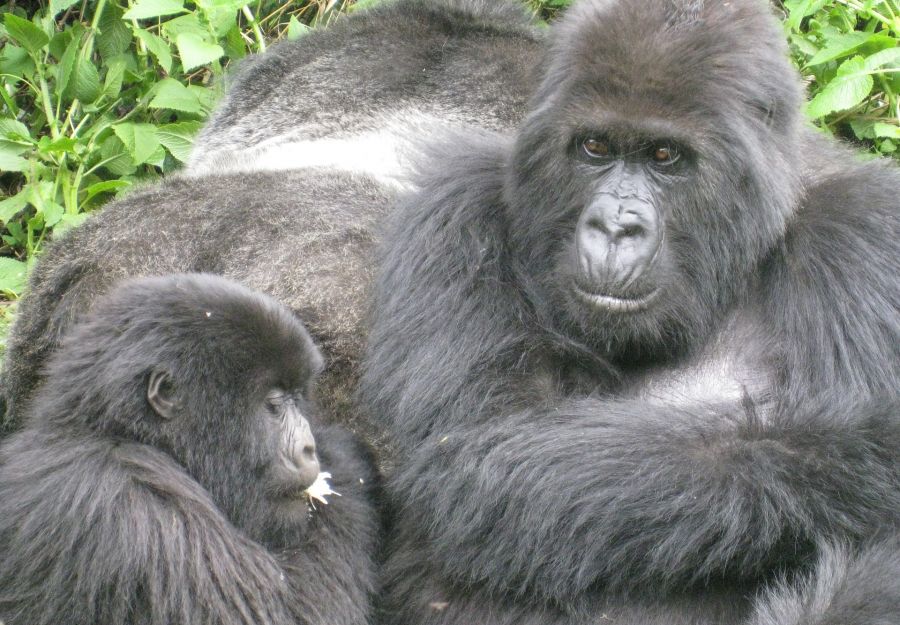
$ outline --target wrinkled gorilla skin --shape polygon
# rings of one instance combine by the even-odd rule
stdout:
[[[224,274],[275,296],[298,313],[324,351],[328,363],[319,394],[326,413],[364,431],[349,401],[367,328],[363,323],[372,276],[374,230],[394,200],[397,189],[408,185],[408,160],[388,158],[372,145],[398,145],[383,134],[376,141],[355,139],[371,125],[404,137],[435,131],[430,125],[422,129],[421,121],[438,110],[447,123],[467,121],[486,128],[510,128],[520,121],[535,86],[531,76],[541,41],[526,22],[521,7],[500,0],[431,2],[400,0],[342,18],[332,27],[276,47],[241,70],[221,108],[199,139],[188,173],[136,191],[104,208],[103,215],[49,246],[34,273],[12,329],[0,386],[7,409],[0,431],[17,429],[24,403],[40,380],[40,367],[67,328],[115,281],[131,276],[190,271]],[[409,128],[396,121],[384,127],[380,109],[403,110]],[[199,163],[211,163],[212,172],[201,174]],[[349,161],[347,168],[333,164],[332,157]]]
[[[555,26],[546,77],[514,142],[490,133],[446,136],[433,149],[419,188],[394,214],[383,244],[373,323],[360,387],[363,404],[400,447],[388,489],[398,512],[385,574],[384,623],[464,625],[628,624],[879,625],[900,623],[900,322],[898,169],[887,162],[865,162],[803,125],[800,89],[777,23],[763,1],[699,2],[585,0]]]
[[[380,527],[376,506],[378,483],[370,451],[343,429],[318,424],[310,394],[314,375],[323,361],[305,329],[287,309],[274,300],[217,276],[180,275],[131,281],[98,301],[94,312],[73,328],[48,363],[46,383],[35,396],[23,428],[0,446],[0,619],[8,625],[86,625],[191,623],[197,625],[364,625],[369,623]],[[333,474],[332,487],[341,494],[310,510],[303,492],[320,468]]]

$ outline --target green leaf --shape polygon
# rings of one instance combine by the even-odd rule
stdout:
[[[183,163],[187,161],[190,155],[192,149],[194,137],[199,130],[202,124],[199,122],[179,122],[181,123],[168,124],[157,128],[156,135],[160,142],[170,153],[174,158]]]
[[[786,0],[783,4],[789,15],[785,25],[791,30],[795,31],[799,30],[802,20],[806,17],[818,11],[825,5],[827,0]]]
[[[894,139],[900,139],[900,126],[890,124],[881,122],[877,122],[873,124],[873,130],[876,137]]]
[[[295,40],[303,36],[312,30],[310,27],[299,22],[293,14],[290,18],[288,25],[287,36],[287,40]],[[355,6],[359,4],[357,2]]]
[[[199,17],[196,14],[193,13],[166,21],[162,26],[162,34],[168,41],[174,43],[179,35],[187,33],[194,34],[202,38],[208,34],[208,30],[200,21]]]
[[[160,37],[148,31],[139,28],[135,30],[135,34],[146,46],[148,50],[153,56],[162,69],[168,74],[171,73],[173,60],[168,43]]]
[[[191,84],[188,88],[198,99],[202,108],[206,111],[212,110],[215,106],[222,93],[222,82],[218,82],[209,87],[203,87]]]
[[[11,39],[19,43],[24,48],[30,52],[35,53],[40,50],[43,46],[49,43],[50,39],[44,31],[31,22],[12,13],[6,13],[4,21],[8,35]]]
[[[70,87],[72,80],[80,46],[80,38],[73,38],[66,48],[59,62],[56,67],[57,77],[57,82],[56,87],[57,91],[69,100],[73,97]]]
[[[188,33],[184,33],[177,36],[176,41],[183,69],[186,72],[217,60],[225,54],[223,48],[216,44],[207,42],[202,38],[194,34]]]
[[[41,138],[38,144],[39,151],[45,154],[60,153],[74,153],[77,143],[74,139],[67,137],[61,137],[55,140],[51,140],[47,135]]]
[[[82,202],[84,204],[85,204],[94,197],[99,194],[109,192],[117,193],[132,186],[131,182],[124,180],[110,180],[93,184],[86,188],[85,192],[86,194]]]
[[[18,156],[18,151],[5,146],[0,146],[0,171],[17,172],[25,172],[29,171],[29,161]]]
[[[807,107],[807,114],[813,118],[820,118],[832,112],[850,109],[862,102],[870,93],[874,84],[872,76],[866,73],[865,60],[860,56],[856,56],[843,62],[839,67],[836,75],[809,103]]]
[[[27,267],[25,263],[8,257],[2,257],[0,260],[0,290],[9,291],[18,296],[24,289],[27,283]]]
[[[811,66],[816,65],[845,56],[854,51],[865,43],[871,38],[872,34],[861,32],[849,32],[829,39],[824,47],[820,50],[808,61],[807,65]]]
[[[43,218],[44,226],[50,228],[54,226],[58,223],[65,213],[64,207],[55,202],[49,201],[45,201],[43,206],[40,211]]]
[[[111,173],[117,176],[122,176],[132,174],[136,169],[132,158],[121,139],[114,134],[108,137],[101,143],[100,150],[101,156],[104,162],[103,166]]]
[[[137,0],[123,16],[123,18],[128,20],[137,19],[143,19],[175,14],[185,12],[182,0]]]
[[[101,92],[100,80],[98,70],[91,60],[84,55],[85,49],[76,61],[73,77],[70,86],[72,95],[83,103],[88,104],[95,101]]]
[[[865,59],[865,68],[870,71],[878,69],[886,65],[895,63],[900,64],[900,46],[888,49],[882,50],[871,55]]]
[[[60,13],[65,10],[77,3],[80,0],[50,0],[50,6],[49,15],[52,17],[56,17]]]
[[[227,56],[231,59],[240,59],[246,56],[247,48],[245,41],[243,39],[240,28],[236,26],[228,31],[224,38],[223,45]]]
[[[0,201],[0,222],[4,223],[8,222],[26,207],[27,203],[26,195],[25,191],[21,191],[13,196]]]
[[[131,28],[122,20],[123,12],[116,4],[107,3],[104,7],[103,13],[99,22],[99,32],[96,37],[97,49],[101,57],[107,62],[118,55],[125,53],[130,47],[132,39]]]
[[[54,239],[57,239],[71,230],[85,222],[90,216],[88,213],[81,213],[77,214],[65,214],[55,226],[53,231]]]
[[[11,141],[31,141],[29,130],[24,124],[16,120],[8,118],[0,118],[0,137],[4,138]]]
[[[120,55],[109,61],[103,87],[103,95],[111,99],[116,99],[120,94],[123,82],[126,65],[124,58]]]
[[[132,159],[133,165],[139,165],[147,162],[160,147],[160,143],[156,136],[156,127],[151,124],[124,122],[114,126],[113,130],[125,146]]]
[[[0,73],[14,76],[20,78],[25,78],[29,77],[34,73],[36,68],[34,62],[26,50],[7,42],[0,50]],[[4,80],[9,80],[5,76]]]
[[[191,113],[201,113],[203,109],[197,96],[186,87],[176,80],[171,78],[167,78],[159,82],[156,87],[156,92],[153,98],[148,105],[149,108],[168,109]]]

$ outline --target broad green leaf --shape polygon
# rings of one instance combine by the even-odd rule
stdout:
[[[17,295],[23,291],[27,283],[27,267],[25,263],[8,257],[0,257],[0,290],[9,291]]]
[[[86,203],[98,194],[108,192],[117,193],[132,186],[131,182],[124,180],[110,180],[93,184],[86,188],[85,192],[86,194],[82,202],[82,203]]]
[[[14,171],[19,172],[27,172],[29,169],[29,161],[18,156],[18,151],[4,146],[0,146],[0,171],[5,171],[10,172]]]
[[[825,5],[827,0],[786,0],[783,4],[789,15],[786,21],[786,25],[790,30],[797,31],[800,27],[803,18],[816,12]]]
[[[88,213],[80,213],[78,214],[64,214],[60,220],[55,226],[53,231],[54,239],[57,239],[71,230],[85,222],[90,216]]]
[[[132,159],[133,165],[139,165],[147,162],[160,147],[160,143],[156,136],[156,127],[151,124],[126,122],[114,125],[113,130],[125,146]]]
[[[295,16],[292,15],[289,21],[287,33],[287,40],[295,40],[308,33],[311,29],[310,27],[298,21]]]
[[[881,153],[886,154],[891,154],[897,151],[897,147],[895,143],[889,139],[885,139],[879,143],[878,148]]]
[[[157,62],[167,74],[171,73],[172,65],[173,61],[169,45],[166,41],[151,32],[138,28],[133,32],[146,46]]]
[[[52,17],[56,17],[60,13],[65,10],[77,3],[80,0],[50,0],[50,8],[49,15]]]
[[[55,202],[49,201],[45,201],[43,206],[41,209],[41,213],[45,227],[53,227],[58,223],[65,213],[64,207]]]
[[[114,99],[118,97],[122,87],[126,65],[125,61],[120,54],[109,61],[106,75],[104,79],[103,93],[107,98]]]
[[[101,156],[104,162],[103,166],[111,173],[118,176],[122,176],[132,174],[136,169],[131,156],[128,152],[124,144],[119,137],[114,134],[105,139],[101,144],[100,150]]]
[[[49,136],[44,136],[38,143],[38,147],[39,151],[46,154],[55,153],[74,153],[77,143],[74,139],[67,137],[61,137],[55,140],[51,140]]]
[[[73,38],[70,42],[56,67],[57,75],[57,91],[70,101],[74,96],[72,94],[73,89],[70,86],[74,72],[80,46],[81,43],[79,38]]]
[[[890,124],[881,122],[876,122],[873,126],[873,130],[876,137],[879,137],[893,139],[900,139],[900,126]]]
[[[48,48],[51,54],[57,61],[61,60],[62,56],[76,34],[76,28],[67,28],[67,29],[54,35],[48,44]],[[79,37],[82,33],[78,33]]]
[[[222,93],[222,83],[221,81],[209,87],[203,87],[195,85],[188,86],[189,91],[195,94],[201,106],[207,111],[212,110],[215,106]]]
[[[106,3],[99,24],[99,32],[96,37],[97,50],[102,58],[107,62],[118,55],[125,53],[131,45],[132,35],[131,30],[122,18],[123,12],[118,6],[112,3]]]
[[[865,68],[870,71],[878,69],[886,65],[895,63],[900,65],[900,46],[888,49],[882,50],[871,55],[865,59]]]
[[[819,118],[833,112],[849,109],[861,103],[870,93],[874,84],[872,76],[866,73],[865,60],[859,55],[843,62],[838,68],[836,76],[809,102],[807,109],[808,115],[813,118]]]
[[[13,196],[0,201],[0,222],[6,223],[27,206],[26,192],[21,191]]]
[[[184,72],[207,64],[219,59],[224,55],[224,51],[222,47],[216,44],[208,42],[194,34],[186,33],[177,35],[176,43]]]
[[[0,50],[0,73],[15,76],[21,78],[28,78],[33,74],[36,68],[34,62],[26,50],[7,41]],[[3,78],[8,81],[8,76]]]
[[[35,53],[40,50],[43,46],[49,43],[50,39],[43,30],[31,22],[12,13],[5,13],[4,23],[9,37],[20,44],[24,48],[30,52]]]
[[[872,34],[861,32],[850,32],[827,40],[826,45],[821,49],[808,61],[807,65],[813,66],[845,56],[854,51],[865,43],[871,38]]]
[[[162,26],[162,33],[165,39],[172,43],[176,42],[178,36],[182,34],[193,34],[202,38],[208,35],[208,31],[205,25],[201,23],[198,15],[194,13],[186,15],[166,21]]]
[[[29,130],[25,125],[17,120],[6,118],[0,118],[0,137],[4,138],[11,141],[31,141]]]
[[[214,10],[225,10],[234,12],[241,8],[248,3],[247,0],[197,0],[196,5],[207,11]]]
[[[148,105],[151,108],[175,110],[190,113],[200,113],[204,110],[197,96],[193,92],[176,80],[171,78],[167,78],[157,84],[155,95]]]
[[[83,103],[88,104],[94,101],[100,95],[101,89],[100,80],[97,68],[90,59],[86,57],[83,51],[77,58],[72,79],[69,86],[74,97],[79,99]]]
[[[247,46],[243,39],[240,28],[236,26],[228,31],[224,38],[223,45],[227,56],[231,59],[240,59],[247,55]]]
[[[123,16],[126,20],[151,18],[181,13],[185,11],[182,0],[137,0]]]
[[[179,122],[181,123],[168,124],[157,128],[156,133],[157,137],[162,145],[167,149],[174,158],[183,163],[187,161],[191,152],[194,138],[201,126],[201,122]]]

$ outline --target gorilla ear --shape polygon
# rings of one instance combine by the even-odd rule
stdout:
[[[176,402],[174,398],[173,386],[171,381],[171,377],[168,371],[160,369],[156,369],[151,372],[148,384],[147,393],[147,399],[150,405],[153,409],[161,418],[169,420],[175,418],[176,408]]]

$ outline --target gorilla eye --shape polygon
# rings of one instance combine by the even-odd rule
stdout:
[[[603,158],[610,155],[610,149],[608,143],[599,139],[587,138],[582,143],[582,147],[587,155],[592,158]]]
[[[677,161],[680,155],[678,151],[674,146],[665,145],[654,146],[652,157],[657,164],[668,165],[672,164]]]
[[[264,405],[267,411],[274,415],[280,415],[282,411],[284,403],[284,393],[280,391],[272,391],[265,396]]]

